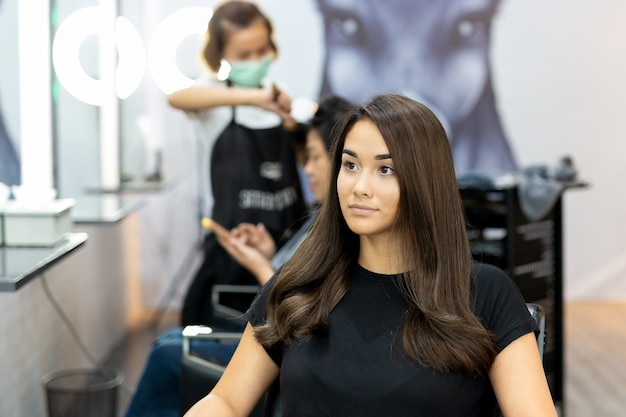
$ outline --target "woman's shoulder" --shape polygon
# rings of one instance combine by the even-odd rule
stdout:
[[[496,266],[480,263],[474,263],[472,270],[472,283],[473,307],[475,315],[482,321],[486,328],[495,334],[495,341],[498,349],[502,349],[513,340],[523,334],[535,330],[536,325],[529,313],[521,293],[514,281],[506,272]]]
[[[503,270],[495,265],[478,262],[473,262],[471,275],[472,281],[472,289],[474,292],[481,291],[497,291],[505,289],[513,284],[511,277]]]
[[[523,304],[523,298],[518,288],[512,278],[503,270],[498,267],[493,265],[475,262],[472,267],[471,290],[474,301],[475,311],[481,315],[487,315],[513,304]]]

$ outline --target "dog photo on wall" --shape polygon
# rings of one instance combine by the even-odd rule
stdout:
[[[323,19],[325,52],[320,96],[334,92],[354,102],[362,102],[374,94],[382,92],[397,92],[405,94],[427,105],[439,116],[447,130],[453,150],[458,175],[474,172],[502,173],[516,170],[516,161],[497,112],[490,67],[490,46],[491,24],[500,0],[449,0],[445,1],[413,0],[393,0],[382,2],[375,0],[316,0]]]

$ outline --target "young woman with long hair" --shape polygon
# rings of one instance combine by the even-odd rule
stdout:
[[[491,416],[498,405],[506,417],[556,416],[536,343],[537,326],[512,280],[498,268],[472,261],[449,143],[441,123],[427,107],[399,94],[382,94],[350,112],[335,129],[335,140],[331,156],[331,179],[326,199],[308,236],[287,264],[266,284],[248,312],[249,323],[232,360],[215,389],[189,411],[188,416],[245,416],[279,376],[283,416]]]

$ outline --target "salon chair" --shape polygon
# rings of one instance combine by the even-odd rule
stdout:
[[[545,312],[543,307],[537,304],[531,303],[527,303],[528,310],[533,318],[537,321],[539,329],[539,333],[537,336],[537,340],[540,356],[543,362],[544,350],[547,343],[547,337],[545,319],[546,321]]]
[[[186,326],[182,331],[183,340],[180,387],[181,391],[181,416],[195,403],[208,394],[222,374],[226,365],[217,359],[203,356],[192,349],[192,340],[204,339],[226,344],[237,343],[241,337],[241,331],[245,326],[244,312],[238,310],[234,305],[250,305],[260,288],[256,285],[219,285],[212,286],[211,300],[214,310],[215,323],[210,326],[192,325]],[[265,398],[255,409],[251,417],[265,417]]]
[[[241,333],[223,332],[213,332],[211,328],[206,326],[186,326],[183,331],[183,353],[181,365],[181,416],[195,403],[208,394],[218,381],[225,369],[226,365],[211,358],[202,357],[192,351],[190,346],[193,339],[201,339],[214,340],[220,343],[230,343],[238,341],[241,337]],[[281,417],[278,384],[278,379],[252,412],[249,417]]]
[[[183,331],[183,348],[181,378],[181,402],[183,414],[196,402],[208,394],[218,381],[225,369],[226,364],[220,363],[210,358],[201,357],[193,353],[190,348],[191,340],[200,338],[225,342],[232,342],[240,339],[242,333],[222,332],[216,332],[208,326],[186,326]],[[281,417],[280,394],[277,380],[268,392],[250,415],[250,417]],[[543,361],[543,353],[546,342],[545,321],[545,311],[539,304],[527,303],[528,310],[532,317],[537,321],[539,329],[537,340],[540,355]],[[494,413],[494,417],[502,417],[498,408]]]

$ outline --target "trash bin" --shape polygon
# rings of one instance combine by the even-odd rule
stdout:
[[[117,417],[117,392],[124,379],[120,372],[110,369],[103,368],[101,369],[73,369],[53,372],[42,377],[42,381],[46,394],[48,409],[48,417]]]

